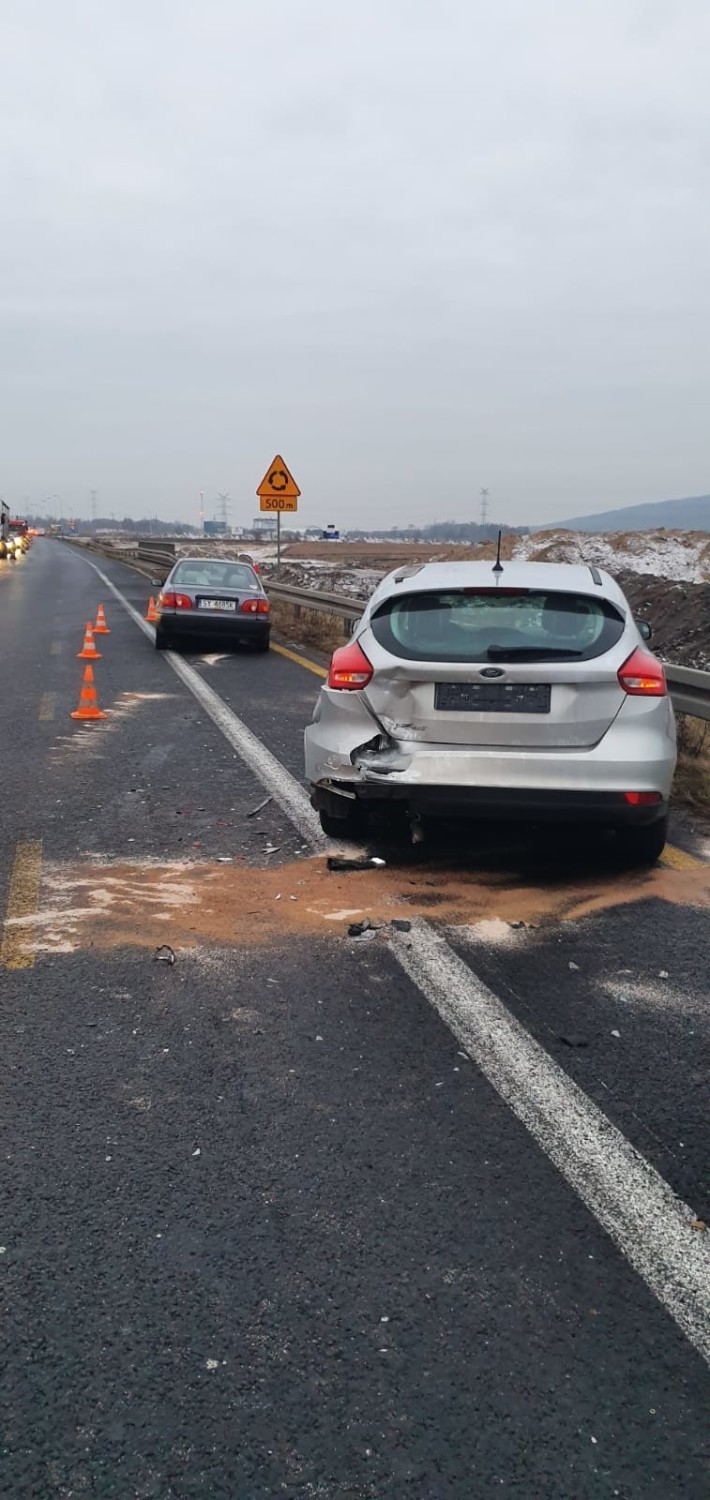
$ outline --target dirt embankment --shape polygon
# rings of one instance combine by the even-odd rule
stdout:
[[[673,582],[646,575],[623,572],[615,574],[636,616],[648,620],[653,627],[652,649],[667,661],[704,670],[710,670],[710,583]]]

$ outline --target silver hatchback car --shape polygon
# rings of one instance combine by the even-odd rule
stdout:
[[[662,664],[648,651],[649,625],[636,622],[623,592],[608,574],[586,565],[515,563],[460,563],[431,563],[394,571],[378,585],[348,644],[336,651],[305,737],[306,772],[324,830],[332,835],[358,835],[373,803],[402,803],[410,814],[507,818],[536,823],[589,821],[615,829],[629,864],[652,864],[663,851],[676,753],[675,722]]]

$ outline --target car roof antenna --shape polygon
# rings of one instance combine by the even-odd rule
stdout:
[[[498,534],[497,543],[496,560],[492,571],[497,574],[503,572],[503,566],[500,558],[502,535],[502,531],[499,529]]]

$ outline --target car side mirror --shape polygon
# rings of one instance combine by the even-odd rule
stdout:
[[[152,578],[150,581],[152,587],[162,587],[162,581],[156,578]]]
[[[644,641],[650,641],[653,634],[652,625],[646,620],[637,620],[636,622],[640,635]]]

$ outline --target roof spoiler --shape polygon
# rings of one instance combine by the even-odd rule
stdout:
[[[425,564],[421,563],[400,569],[395,575],[393,581],[398,584],[409,578],[416,576],[423,568]]]

